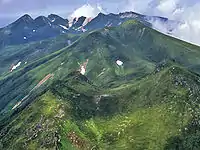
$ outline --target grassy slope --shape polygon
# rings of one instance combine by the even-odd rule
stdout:
[[[78,39],[78,37],[80,36],[76,35],[64,34],[66,35],[62,35],[55,38],[50,38],[50,39],[37,42],[27,43],[29,44],[24,44],[13,46],[8,46],[1,49],[0,50],[0,74],[3,74],[4,72],[4,75],[8,74],[10,67],[12,64],[16,64],[20,61],[21,61],[23,65],[23,67],[25,62],[30,63],[39,58],[41,58],[45,56],[67,46],[68,46],[68,40],[69,40],[73,43],[74,41]]]
[[[71,120],[63,119],[58,124],[54,124],[60,132],[61,139],[61,143],[60,147],[71,147],[69,140],[65,134],[69,134],[68,129],[72,128],[78,135],[80,143],[87,143],[87,147],[94,146],[100,149],[108,149],[112,148],[117,149],[163,149],[170,137],[177,136],[184,142],[181,132],[197,113],[198,101],[197,97],[198,91],[198,77],[182,69],[176,68],[177,72],[174,73],[177,78],[172,78],[173,68],[167,69],[157,74],[147,75],[153,72],[158,63],[169,60],[177,63],[181,63],[184,67],[189,67],[193,69],[198,73],[199,62],[196,58],[200,52],[199,47],[194,46],[161,34],[135,21],[129,21],[117,28],[110,28],[92,32],[83,36],[71,46],[63,49],[32,63],[16,72],[1,78],[0,82],[1,88],[0,99],[2,112],[9,116],[13,112],[9,110],[15,103],[21,99],[45,76],[49,73],[55,73],[54,79],[44,85],[46,90],[51,89],[47,95],[51,95],[49,99],[53,101],[61,98],[69,107]],[[66,75],[70,72],[77,70],[79,67],[78,62],[85,62],[88,57],[89,60],[86,75],[91,83],[86,83],[87,79],[83,78],[80,83]],[[118,59],[122,60],[125,64],[120,67],[114,62]],[[99,107],[95,105],[94,100],[98,101],[100,96],[102,102]],[[42,114],[46,114],[42,111],[35,120],[37,122]],[[37,105],[37,101],[44,101],[41,97],[39,100],[34,102],[31,106]],[[41,147],[40,143],[30,143],[34,146]],[[131,125],[124,125],[124,122],[131,122]],[[1,139],[7,141],[7,135]],[[191,96],[191,88],[195,94]],[[191,110],[195,111],[195,115],[191,114]],[[26,114],[27,108],[22,113]],[[52,110],[55,116],[57,112]],[[52,81],[54,86],[50,87]],[[81,148],[79,144],[75,146]],[[162,67],[157,69],[158,72]],[[25,142],[22,139],[21,143]],[[168,145],[169,147],[174,144]]]
[[[185,131],[187,126],[195,117],[199,116],[199,102],[194,99],[199,93],[198,77],[189,72],[175,66],[174,67],[166,68],[160,72],[150,75],[145,78],[138,81],[132,81],[128,84],[120,86],[116,88],[102,89],[90,83],[86,77],[77,74],[68,76],[64,80],[55,82],[48,92],[42,96],[27,108],[15,119],[7,126],[9,132],[3,131],[5,135],[0,138],[5,149],[12,149],[17,146],[20,149],[39,149],[60,147],[58,149],[89,149],[92,147],[98,149],[164,149],[168,143],[168,139],[176,136],[180,136]],[[78,144],[71,142],[68,134],[75,132],[77,137]],[[186,141],[185,145],[192,144]],[[10,145],[6,144],[12,141]],[[40,129],[37,125],[41,125]],[[188,96],[193,94],[193,97]]]
[[[154,70],[156,64],[164,60],[172,60],[185,66],[194,69],[194,71],[198,72],[199,60],[195,58],[199,56],[200,52],[199,48],[181,41],[163,35],[137,22],[129,21],[117,28],[110,28],[92,32],[87,35],[85,35],[71,46],[63,49],[30,64],[26,66],[18,71],[1,78],[0,82],[1,88],[0,89],[1,93],[0,96],[1,110],[7,106],[11,101],[15,102],[24,97],[27,92],[31,90],[43,77],[49,73],[54,73],[58,79],[61,78],[71,71],[75,70],[79,67],[78,62],[82,63],[89,57],[89,61],[87,73],[88,78],[95,82],[97,85],[102,83],[102,86],[115,85],[117,80],[125,82],[133,78],[142,77]],[[124,62],[124,67],[118,67],[115,62],[118,58]]]

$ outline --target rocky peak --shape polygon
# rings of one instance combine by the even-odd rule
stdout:
[[[36,27],[42,27],[47,25],[51,26],[51,22],[47,17],[43,16],[40,16],[38,17],[34,20]]]

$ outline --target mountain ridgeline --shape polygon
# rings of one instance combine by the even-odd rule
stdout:
[[[64,34],[68,33],[79,34],[80,34],[87,31],[91,31],[97,29],[101,29],[107,26],[117,26],[124,22],[125,21],[132,19],[136,19],[140,21],[149,25],[151,25],[148,21],[154,20],[158,20],[164,22],[168,22],[172,23],[174,21],[171,21],[166,18],[157,17],[153,16],[146,16],[139,14],[131,12],[125,12],[127,13],[113,14],[109,14],[107,15],[100,13],[97,17],[93,18],[79,17],[81,18],[72,18],[72,20],[64,19],[58,15],[52,14],[47,17],[43,16],[40,16],[35,19],[31,18],[32,17],[26,14],[14,22],[7,26],[3,28],[0,28],[0,48],[9,45],[14,45],[28,43],[34,41],[38,41]]]
[[[0,76],[0,149],[10,150],[31,149],[90,150],[108,150],[112,149],[121,150],[141,150],[145,149],[152,150],[196,150],[200,149],[199,142],[200,134],[200,100],[198,95],[200,94],[200,63],[199,59],[200,53],[200,47],[179,40],[162,34],[157,31],[152,29],[148,22],[139,15],[131,13],[118,14],[122,20],[113,14],[108,15],[100,14],[84,27],[90,31],[83,33],[77,33],[69,30],[76,29],[83,23],[86,18],[82,17],[77,20],[78,25],[72,25],[64,35],[60,35],[54,38],[54,42],[49,41],[53,39],[46,39],[47,45],[41,45],[49,51],[33,59],[13,70],[5,73]],[[12,48],[19,48],[19,52],[28,51],[37,48],[39,42],[28,43],[27,49],[24,49],[25,43],[20,50],[19,45],[11,45]],[[47,20],[41,18],[33,20],[27,16],[31,22],[39,22],[43,19],[43,23],[37,23],[38,27],[49,20],[54,20],[53,16],[49,16]],[[12,60],[17,58],[5,54],[4,64]],[[58,18],[54,22],[64,23],[68,21]],[[19,54],[20,58],[16,61],[24,62],[26,59]],[[7,47],[1,50],[6,50],[11,53],[13,51]],[[64,45],[67,40],[71,40],[71,43]],[[57,46],[60,41],[61,47]],[[29,24],[26,19],[24,23]],[[166,22],[164,18],[159,18]],[[39,51],[36,56],[41,53]],[[7,61],[7,57],[11,60]],[[49,46],[51,42],[51,48]]]

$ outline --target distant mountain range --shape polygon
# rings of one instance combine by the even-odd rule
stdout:
[[[166,18],[154,16],[147,16],[139,14],[132,12],[124,12],[126,13],[114,14],[109,14],[107,15],[100,13],[97,17],[93,18],[79,17],[81,18],[75,18],[71,20],[64,19],[58,15],[52,14],[47,17],[43,16],[40,16],[35,19],[32,18],[28,15],[27,14],[23,16],[14,22],[9,25],[5,27],[0,29],[0,47],[2,47],[8,45],[13,45],[27,43],[33,41],[37,41],[45,39],[67,33],[72,33],[79,34],[83,32],[99,29],[106,27],[114,27],[119,25],[128,20],[135,19],[149,26],[151,26],[151,22],[155,20],[157,20],[166,23],[171,22],[169,23],[169,27],[170,29],[170,24],[174,21],[171,21]]]

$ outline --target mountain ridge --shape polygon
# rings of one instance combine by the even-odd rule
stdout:
[[[1,34],[0,43],[0,47],[8,45],[13,45],[27,43],[34,41],[37,41],[42,40],[48,38],[55,37],[62,34],[69,33],[74,33],[78,34],[96,29],[100,29],[105,27],[108,26],[117,26],[121,24],[122,22],[133,19],[136,19],[146,24],[147,25],[151,26],[150,20],[155,19],[166,22],[169,21],[167,18],[158,17],[154,16],[146,16],[132,12],[124,12],[126,13],[114,14],[108,14],[108,15],[100,13],[97,17],[93,18],[86,18],[84,17],[76,18],[77,20],[73,21],[71,25],[68,19],[64,19],[58,15],[52,14],[46,17],[44,16],[38,16],[38,17],[34,19],[30,16],[27,14],[21,17],[13,23],[5,27],[0,29],[0,36]],[[101,17],[104,16],[103,18]]]
[[[116,26],[105,26],[82,34],[71,44],[47,55],[43,56],[0,77],[0,109],[1,113],[0,122],[0,148],[5,149],[77,149],[97,149],[101,150],[108,149],[133,149],[137,150],[142,149],[172,149],[175,147],[179,147],[183,149],[189,149],[192,143],[197,150],[199,146],[195,144],[195,139],[200,137],[197,133],[199,132],[198,125],[191,129],[191,124],[198,123],[200,118],[199,113],[199,108],[200,104],[198,96],[200,92],[199,82],[200,80],[199,61],[200,51],[199,47],[165,35],[153,29],[144,22],[136,19],[134,20],[127,20]],[[112,14],[107,19],[114,19],[115,25],[119,20]],[[103,26],[107,21],[101,13],[99,18],[104,20]]]

